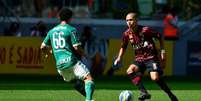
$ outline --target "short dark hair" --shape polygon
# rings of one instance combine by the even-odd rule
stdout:
[[[73,13],[69,8],[64,7],[64,8],[61,9],[59,13],[59,17],[61,21],[66,21],[70,19],[72,17]]]

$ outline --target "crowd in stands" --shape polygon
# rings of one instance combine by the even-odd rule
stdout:
[[[30,17],[41,17],[54,18],[56,17],[59,10],[60,9],[65,6],[71,8],[75,13],[75,17],[90,17],[101,18],[124,19],[118,15],[122,15],[127,12],[130,11],[134,11],[140,14],[144,13],[140,11],[140,6],[144,7],[142,1],[138,0],[134,0],[130,1],[126,0],[125,1],[119,0],[121,1],[113,0],[13,0],[15,1],[9,0],[1,0],[0,3],[0,16],[9,16]],[[161,15],[162,11],[165,6],[174,7],[175,7],[178,12],[178,16],[182,19],[187,20],[201,13],[201,1],[199,0],[181,0],[183,1],[177,0],[154,0],[154,2],[147,2],[152,4],[146,4],[152,7],[149,7],[152,9],[150,14],[149,17],[154,17],[157,15]]]
[[[71,8],[74,12],[74,17],[85,18],[94,17],[99,18],[103,18],[116,19],[124,19],[125,16],[121,16],[128,11],[134,11],[140,14],[138,16],[142,15],[140,11],[139,10],[141,4],[140,4],[138,0],[134,0],[129,2],[125,0],[126,1],[106,0],[53,0],[13,0],[15,1],[7,0],[1,0],[0,3],[0,17],[11,16],[25,17],[46,18],[56,18],[59,11],[63,6]],[[183,1],[177,0],[155,0],[154,6],[153,7],[153,11],[149,17],[149,18],[162,21],[164,19],[167,12],[166,12],[168,8],[174,8],[174,12],[175,12],[179,20],[189,20],[193,17],[200,14],[201,12],[201,1],[199,0],[181,0]],[[2,27],[5,34],[6,32],[6,36],[22,36],[20,30],[20,22],[10,22],[10,26]],[[35,25],[31,27],[33,28],[29,28],[31,33],[30,36],[44,36],[48,29],[45,23],[41,21],[40,23],[40,21]],[[110,12],[112,16],[107,16],[109,12]],[[122,8],[123,10],[125,12],[122,12]]]
[[[42,21],[37,22],[35,25],[34,25],[29,28],[28,27],[30,35],[28,36],[35,37],[45,37],[47,33],[48,29],[46,24]],[[21,31],[20,24],[22,23],[17,22],[13,21],[15,22],[10,22],[7,27],[6,25],[3,29],[3,35],[6,36],[14,36],[19,37],[23,36]]]
[[[20,24],[17,22],[12,22],[9,26],[9,27],[4,28],[4,36],[15,36],[20,37],[21,35],[20,28]]]

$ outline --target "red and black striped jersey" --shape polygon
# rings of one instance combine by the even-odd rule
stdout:
[[[129,42],[132,46],[135,54],[135,61],[142,62],[147,60],[154,59],[158,60],[158,55],[157,55],[158,53],[154,42],[154,38],[161,40],[162,40],[162,37],[160,33],[148,27],[144,26],[142,26],[138,25],[135,29],[129,29],[129,28],[123,33],[121,47],[125,49],[126,49]]]

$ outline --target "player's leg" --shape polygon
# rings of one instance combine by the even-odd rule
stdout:
[[[166,93],[167,93],[171,100],[172,101],[178,101],[178,100],[174,94],[172,93],[170,89],[161,77],[160,77],[158,72],[154,71],[155,72],[150,72],[151,79],[156,82],[157,85]]]
[[[78,79],[76,79],[76,76],[74,74],[73,68],[67,68],[69,69],[58,70],[58,73],[63,77],[64,81],[68,82],[74,85],[75,90],[76,90],[81,94],[84,96],[86,96],[85,87],[84,82],[82,80]]]
[[[144,86],[142,80],[141,81],[144,71],[145,71],[145,67],[144,69],[142,65],[141,70],[139,69],[141,68],[137,67],[140,66],[140,64],[137,66],[138,65],[132,64],[131,64],[127,70],[127,74],[131,79],[132,83],[137,86],[141,93],[141,97],[140,95],[139,100],[141,100],[150,99],[151,97],[151,96],[147,91]]]
[[[149,70],[151,79],[156,82],[157,85],[166,93],[167,93],[171,100],[172,101],[178,101],[178,100],[174,94],[172,93],[170,89],[164,81],[161,76],[163,73],[162,69],[160,68],[159,63],[153,61],[149,61],[148,63],[147,61],[147,65],[146,63],[148,70]]]
[[[85,81],[85,87],[86,97],[86,101],[92,101],[93,94],[94,92],[94,87],[95,89],[94,83],[90,74],[88,74],[85,78],[84,83]]]
[[[89,71],[86,66],[87,65],[85,65],[81,62],[79,61],[74,67],[74,72],[76,76],[80,79],[84,81],[85,85],[86,99],[86,101],[92,101],[93,94],[94,90],[95,86],[94,88],[94,84],[92,76],[91,76]]]

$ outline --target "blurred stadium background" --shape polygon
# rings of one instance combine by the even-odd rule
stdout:
[[[113,101],[105,92],[110,93],[117,100],[119,92],[124,89],[130,89],[137,93],[136,88],[129,81],[125,74],[125,70],[132,61],[132,49],[128,48],[127,52],[124,57],[121,68],[115,72],[113,76],[108,76],[107,73],[108,69],[111,68],[113,59],[118,52],[122,32],[125,30],[126,26],[124,19],[127,12],[134,11],[139,14],[139,24],[145,25],[149,26],[162,33],[163,27],[164,8],[168,6],[171,7],[175,7],[179,18],[179,27],[181,32],[177,41],[165,41],[165,48],[167,51],[167,61],[165,71],[165,76],[169,85],[174,89],[176,93],[182,101],[201,101],[200,91],[201,87],[201,80],[200,78],[201,72],[201,5],[201,0],[0,0],[0,73],[1,77],[0,86],[0,100],[5,101],[27,101],[27,99],[34,101],[37,99],[39,101],[62,101],[66,99],[69,101],[73,101],[84,100],[78,94],[70,95],[64,90],[69,90],[69,92],[74,92],[68,84],[64,83],[55,70],[54,61],[52,57],[48,57],[48,59],[44,60],[39,48],[39,47],[44,36],[44,34],[31,35],[39,25],[42,31],[46,32],[59,22],[55,16],[63,6],[71,8],[73,10],[74,14],[71,24],[77,28],[80,34],[83,32],[85,26],[89,26],[92,28],[92,32],[96,37],[98,41],[96,45],[98,46],[94,54],[95,62],[93,67],[95,71],[102,67],[102,73],[98,72],[94,74],[98,90],[95,94],[97,101]],[[145,85],[155,94],[161,94],[157,87],[150,80],[145,78]],[[153,97],[154,101],[167,101],[162,98],[164,97],[159,98]],[[75,96],[75,99],[67,99],[71,96]],[[104,100],[102,96],[108,96]],[[104,60],[100,60],[102,56]],[[108,85],[104,84],[108,81]],[[44,92],[45,96],[41,96]],[[28,97],[24,97],[24,95],[28,95]],[[59,97],[54,98],[55,95]],[[64,97],[66,92],[66,97]]]

